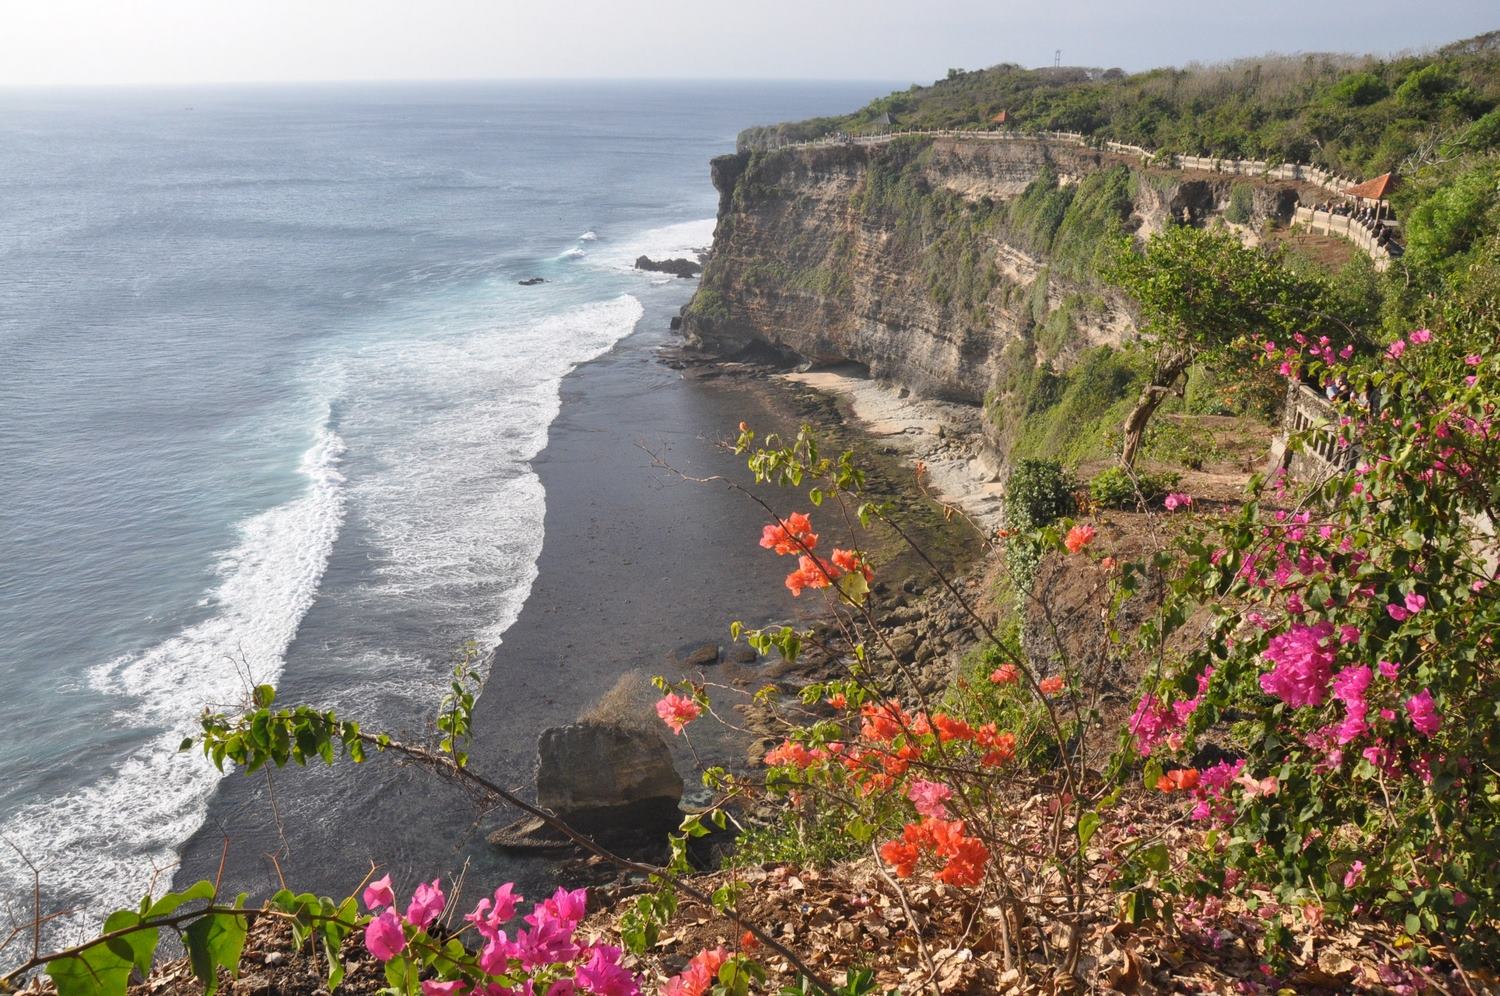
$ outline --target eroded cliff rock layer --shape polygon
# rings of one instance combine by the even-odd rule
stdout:
[[[1174,219],[1196,221],[1222,214],[1253,232],[1267,217],[1287,217],[1299,196],[1290,185],[1230,178],[1205,178],[1148,169],[1103,152],[1038,140],[996,141],[921,138],[871,145],[846,145],[741,153],[714,160],[711,174],[721,196],[714,252],[682,325],[690,342],[724,353],[764,345],[818,364],[857,362],[876,376],[935,399],[998,403],[1033,388],[1037,370],[1068,370],[1093,347],[1120,343],[1132,331],[1131,317],[1098,274],[1116,241],[1128,232],[1149,232]]]

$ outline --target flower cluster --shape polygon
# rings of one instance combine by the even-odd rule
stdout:
[[[441,978],[422,981],[423,996],[573,996],[576,992],[598,996],[640,996],[640,981],[622,964],[623,951],[609,944],[581,942],[576,933],[588,906],[586,890],[559,888],[551,897],[534,905],[512,937],[506,929],[523,899],[508,882],[483,899],[463,918],[484,943],[472,962],[445,956],[433,964]],[[363,892],[363,901],[372,914],[365,926],[365,946],[372,955],[385,964],[390,978],[393,964],[406,953],[441,944],[430,932],[445,910],[446,899],[438,879],[417,886],[403,916],[398,910],[389,875],[370,884]]]
[[[880,849],[881,858],[902,878],[909,877],[924,854],[930,854],[944,860],[943,866],[935,875],[935,879],[948,884],[963,887],[973,887],[982,883],[986,865],[990,856],[989,851],[979,839],[966,835],[964,821],[943,819],[929,816],[916,823],[907,823],[900,838],[884,843]]]
[[[786,576],[785,585],[795,598],[808,589],[817,590],[827,588],[838,582],[841,576],[858,573],[867,584],[875,578],[873,572],[859,552],[836,548],[828,560],[812,553],[818,543],[818,535],[812,531],[811,519],[804,513],[792,512],[781,522],[764,527],[759,545],[780,555],[797,555],[798,567]]]

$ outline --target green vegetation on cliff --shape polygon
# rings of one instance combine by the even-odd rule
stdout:
[[[1427,158],[1441,148],[1477,151],[1500,147],[1500,32],[1494,32],[1425,54],[1387,59],[1327,54],[1250,58],[1219,66],[1153,70],[1137,74],[1068,68],[1027,70],[1013,64],[952,74],[945,80],[888,95],[851,114],[743,132],[742,145],[815,137],[831,132],[873,130],[887,113],[898,128],[987,128],[996,112],[1006,110],[1010,125],[1029,130],[1066,130],[1177,153],[1313,162],[1370,176]]]

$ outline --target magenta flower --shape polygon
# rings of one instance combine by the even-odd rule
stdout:
[[[425,929],[438,919],[445,905],[445,897],[441,889],[440,880],[435,878],[430,884],[426,883],[419,884],[414,891],[413,897],[406,910],[406,921],[412,925],[421,929]]]
[[[1426,608],[1427,600],[1424,596],[1414,593],[1410,593],[1405,596],[1404,601],[1405,606],[1409,613],[1415,614]]]
[[[1393,662],[1386,660],[1380,660],[1378,664],[1379,671],[1384,678],[1393,680],[1398,676],[1399,670],[1399,665]]]
[[[517,954],[517,946],[509,940],[505,931],[498,930],[488,940],[477,960],[480,969],[490,975],[501,975],[506,973],[512,960]]]
[[[576,970],[575,981],[581,989],[596,996],[639,996],[641,991],[638,983],[629,971],[620,966],[621,949],[605,945],[597,945],[587,950],[588,959]]]
[[[383,913],[371,919],[365,929],[365,945],[372,955],[382,962],[387,962],[405,949],[406,941],[400,918],[394,909],[386,909]]]
[[[913,803],[918,813],[923,816],[938,819],[948,819],[949,813],[944,803],[952,796],[951,788],[936,782],[917,779],[908,787],[908,797]]]
[[[1259,684],[1264,691],[1295,707],[1318,705],[1325,701],[1332,676],[1333,650],[1325,645],[1333,635],[1332,623],[1324,621],[1314,626],[1299,624],[1288,631],[1272,638],[1263,655],[1275,665],[1272,671],[1259,676]]]
[[[461,996],[468,988],[468,983],[462,980],[457,980],[442,982],[431,980],[422,981],[422,990],[423,996]]]
[[[395,901],[389,874],[370,883],[362,893],[363,900],[368,909],[373,912],[385,907],[393,906]]]
[[[520,932],[515,941],[516,955],[526,969],[533,969],[540,966],[572,961],[580,954],[580,948],[573,940],[574,923],[545,917],[532,929]]]
[[[1478,354],[1470,354],[1465,357],[1465,364],[1472,367],[1478,367],[1482,361],[1482,357]]]
[[[1411,613],[1403,606],[1395,603],[1391,603],[1386,605],[1386,610],[1389,616],[1395,621],[1399,623],[1405,621]]]
[[[1362,861],[1357,860],[1353,862],[1343,878],[1343,884],[1346,889],[1351,889],[1359,882],[1365,867]]]
[[[525,921],[533,926],[538,926],[547,921],[559,921],[567,925],[570,930],[585,917],[587,909],[587,890],[583,888],[570,891],[560,886],[551,897],[535,906],[532,913],[525,917]]]
[[[1164,500],[1164,505],[1168,511],[1174,511],[1179,508],[1186,508],[1192,506],[1193,500],[1190,494],[1182,493],[1169,493]]]
[[[1408,338],[1412,345],[1421,345],[1430,342],[1433,337],[1433,333],[1429,330],[1424,328],[1415,330],[1411,332]]]
[[[494,939],[500,928],[514,916],[517,903],[524,898],[514,892],[514,883],[506,883],[495,890],[494,897],[480,899],[473,912],[465,916],[465,920],[473,924],[480,935],[488,939]]]
[[[1429,738],[1436,734],[1441,727],[1442,719],[1436,709],[1430,690],[1425,689],[1405,701],[1405,709],[1414,727],[1421,733]]]
[[[1391,359],[1399,359],[1404,353],[1407,347],[1405,341],[1399,339],[1389,345],[1385,353],[1386,356]]]

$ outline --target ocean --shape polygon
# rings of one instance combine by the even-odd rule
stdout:
[[[636,255],[681,256],[709,244],[716,199],[706,168],[744,126],[847,110],[890,88],[876,83],[547,83],[0,91],[0,740],[0,918],[30,917],[33,864],[59,940],[95,929],[107,912],[169,884],[183,844],[201,829],[222,777],[204,758],[175,750],[205,708],[235,709],[252,685],[295,678],[306,698],[396,730],[417,725],[445,686],[456,648],[471,640],[481,655],[498,646],[530,594],[549,500],[531,466],[559,412],[561,378],[688,297],[692,283],[632,269]]]

